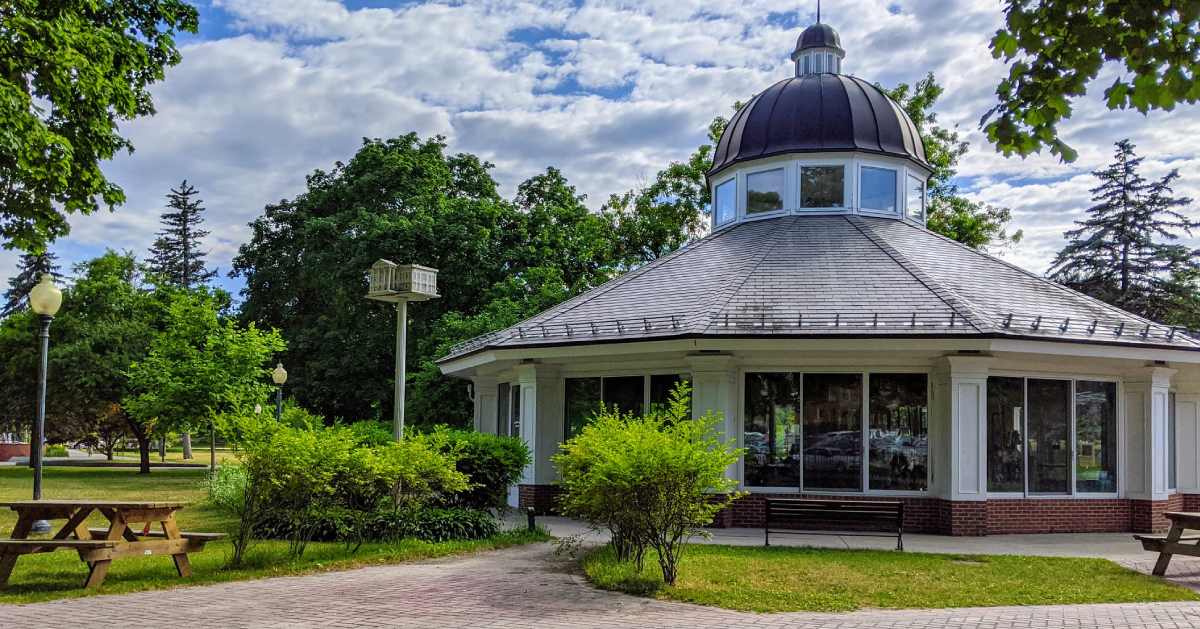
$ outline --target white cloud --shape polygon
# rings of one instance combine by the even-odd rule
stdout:
[[[109,246],[143,252],[152,239],[166,191],[185,177],[200,189],[209,211],[211,261],[225,270],[265,204],[303,192],[305,174],[351,157],[363,137],[390,137],[411,131],[445,135],[452,151],[472,151],[497,164],[495,175],[509,195],[519,181],[557,165],[593,204],[648,179],[668,161],[685,158],[703,139],[709,119],[791,73],[790,52],[800,31],[766,17],[793,8],[770,0],[714,3],[709,0],[588,0],[491,0],[403,3],[393,8],[350,9],[330,0],[210,0],[229,25],[202,25],[202,33],[234,33],[184,46],[184,59],[154,91],[159,115],[126,125],[138,152],[115,160],[105,170],[128,191],[129,203],[117,213],[73,219],[74,234],[60,248],[81,255]],[[1015,227],[1026,230],[1027,240],[1004,255],[1039,272],[1061,244],[1061,233],[1088,204],[1089,172],[1107,162],[1113,140],[1133,137],[1153,174],[1177,166],[1185,174],[1178,191],[1200,197],[1199,162],[1193,139],[1200,130],[1200,106],[1145,117],[1131,112],[1109,112],[1095,95],[1078,101],[1074,118],[1062,129],[1081,154],[1078,163],[1065,166],[1047,154],[1021,160],[997,155],[977,131],[978,119],[994,103],[994,87],[1006,69],[991,57],[986,44],[1001,21],[1001,7],[992,0],[847,0],[826,8],[825,20],[839,28],[847,54],[845,71],[886,85],[916,81],[932,70],[946,90],[937,108],[940,124],[959,127],[973,149],[960,168],[975,198],[1014,209]],[[0,253],[0,279],[12,273],[14,256]]]

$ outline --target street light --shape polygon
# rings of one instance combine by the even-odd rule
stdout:
[[[41,357],[40,364],[37,413],[31,446],[31,457],[34,469],[33,490],[33,500],[41,500],[42,496],[43,451],[45,427],[45,416],[48,362],[49,330],[51,322],[61,307],[62,291],[54,285],[52,275],[48,273],[42,275],[40,282],[32,289],[29,295],[30,308],[39,316],[40,324]],[[31,529],[36,532],[49,532],[52,528],[47,520],[37,520]]]
[[[272,379],[277,387],[276,404],[276,417],[277,421],[281,421],[282,417],[283,405],[282,390],[283,386],[286,382],[288,374],[281,363],[278,363],[276,367],[272,372]]]
[[[418,302],[439,297],[437,290],[437,269],[413,264],[400,265],[381,258],[372,265],[369,271],[369,284],[368,299],[396,303],[397,313],[397,340],[395,365],[394,438],[401,441],[404,431],[404,417],[407,329],[407,303],[411,301]]]

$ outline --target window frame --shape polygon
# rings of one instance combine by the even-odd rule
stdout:
[[[932,442],[927,443],[926,490],[897,490],[869,489],[870,450],[869,445],[869,416],[870,380],[871,374],[920,374],[926,377],[926,388],[927,412],[932,416],[934,407],[932,370],[925,366],[895,367],[891,366],[867,369],[815,365],[801,369],[789,366],[766,364],[751,364],[737,369],[737,446],[745,449],[745,434],[746,376],[752,373],[779,373],[800,374],[798,399],[800,407],[801,442],[803,444],[804,374],[860,374],[862,386],[861,414],[862,462],[860,468],[859,489],[805,489],[803,463],[800,467],[797,486],[766,486],[750,485],[746,483],[745,456],[739,457],[736,467],[739,489],[762,494],[802,494],[837,496],[841,495],[911,497],[928,497],[932,495],[934,470],[937,459],[936,451]]]
[[[736,202],[741,209],[740,213],[735,212],[743,220],[753,220],[765,217],[773,217],[787,213],[790,205],[789,192],[789,164],[785,162],[752,171],[747,171],[742,174],[742,190],[740,195],[736,198]],[[779,209],[753,213],[749,211],[749,200],[750,188],[749,181],[752,176],[776,172],[777,170],[782,176],[782,183],[779,191],[781,207]]]
[[[643,378],[642,408],[644,413],[650,409],[651,399],[651,378],[655,376],[674,375],[690,382],[694,382],[694,376],[689,369],[678,369],[665,368],[645,370],[590,370],[566,373],[557,378],[559,394],[561,401],[560,409],[561,413],[562,439],[567,439],[568,430],[566,384],[567,379],[578,379],[597,378],[601,380],[600,399],[604,400],[604,383],[605,379],[639,376]]]
[[[902,179],[907,173],[905,168],[880,162],[860,160],[858,165],[856,182],[856,206],[860,213],[890,217],[904,216],[904,210],[900,196],[902,189],[900,183]],[[867,169],[890,171],[894,176],[893,194],[894,210],[866,207],[863,203],[863,172]]]
[[[906,169],[905,184],[903,190],[904,205],[902,209],[902,216],[905,220],[909,220],[924,225],[927,219],[928,197],[928,180],[918,176],[911,170]],[[909,198],[907,185],[910,180],[918,181],[921,186],[921,204],[920,211],[918,216],[914,216],[910,213],[908,205]]]
[[[723,227],[739,222],[740,214],[740,208],[738,196],[738,174],[736,171],[724,179],[713,184],[712,213],[712,228],[714,231]],[[723,222],[719,222],[718,197],[721,187],[732,184],[733,205],[732,212],[729,219]]]
[[[819,214],[823,213],[852,214],[856,206],[856,200],[854,196],[853,158],[833,158],[831,159],[803,159],[793,160],[794,182],[791,187],[795,196],[794,210],[799,214]],[[803,169],[811,167],[838,167],[842,168],[843,183],[842,188],[843,202],[842,206],[803,207]]]

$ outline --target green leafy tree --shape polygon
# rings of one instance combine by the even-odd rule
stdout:
[[[56,254],[44,249],[41,253],[27,253],[22,255],[18,263],[17,274],[9,279],[9,287],[4,294],[5,303],[0,312],[0,319],[28,307],[28,295],[44,274],[50,274],[57,284],[62,280]]]
[[[1180,102],[1194,104],[1200,97],[1197,71],[1200,66],[1200,4],[1191,0],[1005,0],[1006,23],[991,40],[992,55],[1009,63],[1009,74],[997,87],[999,102],[980,121],[990,139],[1004,155],[1028,155],[1048,146],[1051,152],[1069,162],[1076,158],[1077,152],[1059,138],[1058,124],[1072,116],[1072,99],[1084,96],[1105,64],[1120,65],[1121,73],[1104,93],[1108,109],[1171,110]]]
[[[244,411],[269,398],[272,390],[267,369],[275,354],[287,347],[279,333],[273,330],[261,330],[252,323],[244,327],[231,319],[221,320],[218,316],[218,299],[208,292],[194,290],[174,292],[166,308],[165,327],[152,338],[146,357],[131,364],[128,371],[130,393],[123,399],[123,406],[143,432],[161,434],[212,428],[220,414]]]
[[[100,164],[122,150],[132,150],[132,143],[119,133],[119,123],[155,113],[148,86],[164,78],[165,69],[181,61],[174,39],[177,32],[197,32],[199,15],[193,7],[178,0],[11,0],[0,4],[0,126],[5,130],[0,145],[0,236],[7,246],[33,251],[69,231],[67,216],[75,213],[90,214],[103,206],[112,209],[124,202],[124,191],[105,177]]]
[[[1194,299],[1194,293],[1189,288],[1200,269],[1200,251],[1178,243],[1181,234],[1190,235],[1200,224],[1181,212],[1193,199],[1173,196],[1172,185],[1180,175],[1175,169],[1156,181],[1148,181],[1140,172],[1142,159],[1136,155],[1134,145],[1127,139],[1116,143],[1113,164],[1092,173],[1101,183],[1091,190],[1096,205],[1088,209],[1086,218],[1064,234],[1068,241],[1051,265],[1050,276],[1058,282],[1129,311],[1157,321],[1169,321],[1180,306],[1186,309],[1189,298]]]
[[[216,275],[216,271],[207,268],[205,262],[206,254],[201,247],[201,241],[210,233],[202,228],[204,207],[195,187],[190,185],[185,178],[177,189],[173,187],[168,195],[168,211],[161,216],[162,228],[152,246],[147,261],[147,270],[168,283],[187,289],[206,283]]]

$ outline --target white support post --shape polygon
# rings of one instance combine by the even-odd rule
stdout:
[[[532,463],[526,468],[523,484],[549,484],[557,481],[557,474],[550,460],[563,440],[563,402],[562,398],[563,382],[556,369],[548,365],[530,363],[517,365],[518,382],[520,386],[520,434],[532,452]]]
[[[400,299],[397,303],[397,336],[395,378],[394,413],[394,438],[398,441],[403,439],[405,423],[406,354],[407,318],[407,299]]]
[[[692,410],[693,418],[698,418],[709,412],[721,415],[724,421],[723,431],[727,443],[739,445],[741,437],[741,424],[738,407],[737,365],[734,357],[730,355],[715,355],[699,354],[686,357],[692,373]],[[735,463],[726,470],[726,477],[740,481],[740,466]]]
[[[1156,501],[1167,499],[1172,492],[1168,488],[1168,404],[1171,379],[1177,370],[1164,367],[1152,366],[1139,369],[1128,375],[1124,385],[1126,419],[1125,423],[1126,439],[1126,459],[1124,476],[1127,498]]]
[[[942,377],[948,388],[949,404],[939,405],[950,413],[946,422],[940,424],[947,429],[936,464],[935,479],[940,477],[949,482],[935,482],[945,493],[944,497],[954,501],[982,501],[987,499],[987,375],[994,358],[987,356],[954,355],[945,357]]]
[[[498,434],[498,379],[494,377],[476,376],[470,379],[474,396],[473,403],[473,426],[475,431],[488,434]]]

